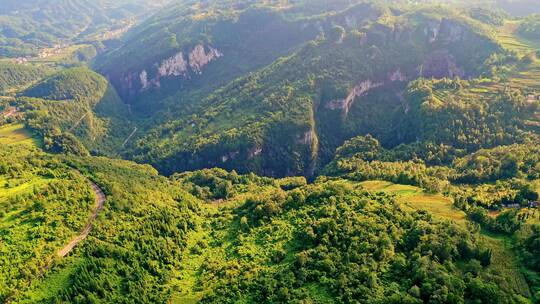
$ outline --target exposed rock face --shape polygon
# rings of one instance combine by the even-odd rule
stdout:
[[[428,38],[429,42],[432,43],[439,41],[446,43],[456,42],[462,39],[466,31],[464,27],[460,24],[456,22],[449,19],[442,19],[439,23],[431,22],[424,30],[424,32]]]
[[[159,77],[176,76],[182,76],[186,77],[188,70],[187,68],[188,64],[184,58],[183,52],[179,52],[174,56],[163,61],[158,68],[158,73]]]
[[[210,47],[207,53],[204,46],[199,44],[193,49],[189,55],[189,64],[193,72],[200,74],[202,73],[202,68],[212,61],[219,58],[224,55],[218,50],[214,48]]]
[[[161,61],[161,63],[155,63],[151,70],[145,69],[139,72],[129,72],[123,76],[121,82],[122,88],[127,90],[131,95],[138,91],[145,91],[154,88],[161,88],[161,79],[168,77],[177,77],[185,80],[189,79],[194,75],[201,75],[205,66],[223,56],[223,55],[218,49],[200,44],[197,45],[187,53],[181,51],[172,56]]]
[[[304,135],[301,141],[302,144],[307,145],[312,145],[316,136],[314,130],[308,130]]]
[[[440,27],[440,23],[430,23],[424,30],[424,32],[428,38],[430,43],[432,43],[436,41],[439,35]]]
[[[124,86],[131,90],[133,87],[133,73],[129,73],[123,77],[122,81]]]
[[[407,76],[398,68],[393,72],[388,74],[388,79],[384,81],[378,82],[371,80],[366,80],[361,82],[352,89],[349,93],[345,99],[335,100],[330,101],[326,104],[326,108],[333,110],[341,109],[346,117],[356,98],[361,97],[365,95],[371,90],[382,86],[389,83],[398,81],[403,82],[408,80]]]
[[[444,19],[441,21],[440,28],[440,33],[441,39],[444,39],[446,43],[447,42],[456,42],[461,40],[464,36],[465,32],[466,32],[464,27],[460,24],[454,21],[448,19]]]
[[[248,151],[248,159],[253,159],[253,158],[258,156],[262,154],[263,150],[261,147],[256,146],[254,147]]]
[[[149,88],[148,75],[146,71],[147,70],[143,70],[140,74],[139,76],[142,88],[144,90]]]
[[[345,99],[337,100],[333,100],[329,102],[326,107],[333,110],[339,109],[343,109],[344,115],[347,115],[355,99],[362,96],[366,95],[371,89],[379,87],[384,84],[380,82],[372,82],[371,80],[367,80],[363,81],[354,87],[353,88]]]
[[[240,156],[240,152],[238,151],[232,151],[234,152],[229,152],[229,153],[224,155],[221,157],[221,161],[222,163],[226,163],[227,161],[236,159],[239,154]]]

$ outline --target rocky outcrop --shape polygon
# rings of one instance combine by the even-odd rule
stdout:
[[[189,65],[192,71],[198,74],[202,74],[202,69],[210,62],[223,56],[223,54],[218,50],[214,48],[209,48],[207,53],[203,45],[197,45],[189,54]]]
[[[459,41],[463,39],[466,32],[466,30],[463,25],[453,20],[447,19],[442,19],[440,26],[440,37],[447,43],[455,42]]]
[[[158,68],[158,72],[157,77],[178,76],[182,76],[187,77],[188,69],[188,62],[184,58],[183,52],[180,52],[175,55],[163,61]]]
[[[230,160],[234,160],[240,155],[240,151],[234,151],[226,154],[221,157],[221,162],[224,163],[225,163]]]
[[[340,109],[344,111],[344,115],[347,115],[355,99],[362,96],[366,95],[371,89],[379,87],[384,84],[380,82],[373,82],[370,80],[366,80],[361,82],[357,85],[353,87],[353,88],[345,99],[333,100],[327,103],[326,107],[332,110]]]
[[[200,44],[194,47],[188,52],[181,51],[170,57],[165,59],[158,63],[155,63],[151,69],[144,69],[139,72],[129,72],[121,77],[121,88],[133,95],[139,92],[155,88],[161,88],[161,79],[174,77],[186,80],[190,79],[194,75],[198,75],[202,74],[204,69],[209,63],[222,57],[223,55],[218,49]]]
[[[437,22],[430,22],[424,30],[425,35],[428,37],[429,43],[434,43],[437,39],[439,35],[440,27],[441,24]]]
[[[400,71],[402,70],[398,68],[398,69],[394,71],[394,72],[390,74],[389,79],[392,82],[397,82],[395,81],[403,82],[408,80],[406,76]]]
[[[148,75],[146,71],[147,70],[143,70],[140,74],[139,76],[141,85],[143,90],[148,89],[149,87]]]
[[[306,145],[312,145],[316,137],[315,131],[313,130],[308,130],[310,131],[306,131],[303,136],[300,140],[300,143]]]
[[[252,159],[262,154],[263,150],[261,147],[255,146],[253,148],[248,151],[248,159]]]
[[[408,80],[407,76],[399,68],[394,71],[388,74],[388,79],[384,81],[365,80],[354,86],[345,99],[332,100],[326,104],[326,108],[333,110],[337,110],[339,109],[343,111],[344,116],[347,116],[350,109],[356,98],[364,96],[371,90],[392,82],[403,82]]]

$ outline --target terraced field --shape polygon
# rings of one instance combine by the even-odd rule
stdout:
[[[488,79],[482,79],[474,81],[470,86],[460,90],[448,89],[440,89],[433,92],[435,98],[442,102],[452,98],[461,100],[467,103],[473,104],[480,100],[488,102],[494,99],[502,91],[506,89],[517,89],[523,92],[527,97],[527,102],[540,104],[540,59],[534,58],[532,62],[519,62],[511,65],[509,70],[499,79],[494,80]],[[505,25],[499,28],[497,35],[499,40],[503,47],[510,51],[514,51],[519,56],[523,56],[540,50],[540,42],[531,41],[519,36],[516,32],[519,25],[518,21],[507,21]],[[529,114],[525,121],[532,131],[540,132],[540,111]]]
[[[519,25],[519,21],[507,21],[504,26],[499,28],[498,37],[504,48],[517,52],[521,56],[527,55],[528,53],[535,52],[540,49],[540,41],[533,41],[525,39],[517,34],[517,30]],[[509,78],[509,82],[510,86],[523,89],[530,90],[531,92],[535,91],[535,93],[540,94],[540,63],[538,59],[526,66],[517,66],[516,69],[515,74]]]

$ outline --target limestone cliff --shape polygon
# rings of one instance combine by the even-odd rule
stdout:
[[[206,46],[201,43],[186,51],[180,51],[175,54],[139,71],[129,71],[120,78],[120,87],[121,91],[127,92],[129,96],[152,89],[157,89],[161,88],[163,79],[170,78],[177,78],[181,81],[189,80],[196,75],[201,75],[205,67],[212,62],[222,57],[223,53],[217,49],[210,46]]]

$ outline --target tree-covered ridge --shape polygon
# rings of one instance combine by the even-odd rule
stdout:
[[[46,150],[57,152],[67,152],[84,155],[90,151],[95,154],[103,153],[112,154],[121,146],[123,141],[132,129],[131,125],[127,119],[128,109],[122,102],[113,88],[104,77],[84,67],[64,69],[43,79],[29,88],[21,92],[13,103],[19,110],[25,113],[25,121],[28,126],[42,135]]]
[[[334,149],[352,135],[375,129],[393,130],[392,123],[407,117],[408,107],[399,99],[406,82],[419,76],[432,77],[478,75],[487,68],[481,64],[491,55],[500,51],[500,47],[481,27],[477,27],[465,17],[457,16],[453,19],[439,15],[432,10],[414,11],[398,16],[385,16],[358,30],[347,31],[339,25],[325,32],[325,36],[311,42],[293,55],[282,58],[266,68],[231,83],[200,102],[196,109],[182,119],[173,120],[155,129],[138,143],[137,159],[152,163],[162,170],[196,169],[205,166],[220,166],[246,171],[253,170],[269,175],[313,174],[318,162],[325,163],[331,158]],[[381,119],[365,121],[361,115],[382,115]],[[384,133],[398,143],[407,139]],[[366,97],[381,98],[379,102],[362,101]]]
[[[71,68],[59,72],[45,79],[31,87],[21,93],[23,96],[32,97],[50,100],[72,100],[76,101],[85,100],[92,106],[95,106],[103,97],[107,88],[107,81],[100,75],[86,68]]]
[[[435,223],[425,215],[403,213],[390,198],[363,194],[341,184],[321,184],[293,192],[289,195],[282,197],[251,199],[235,212],[239,227],[247,237],[247,241],[240,241],[238,255],[247,255],[236,275],[232,273],[220,280],[214,292],[202,299],[204,303],[218,302],[224,298],[251,302],[265,300],[277,303],[296,301],[312,301],[319,303],[362,301],[402,301],[406,299],[412,303],[438,298],[437,276],[446,278],[443,289],[448,289],[442,300],[468,298],[465,282],[456,281],[452,274],[438,263],[452,263],[463,258],[467,260],[474,256],[480,260],[483,253],[475,245],[474,237],[464,235],[459,227]],[[272,250],[267,250],[268,254],[251,260],[249,251],[243,254],[242,244],[270,238],[271,226],[278,226],[283,232],[275,239]],[[221,267],[209,264],[207,272],[222,272]],[[404,273],[408,273],[414,280],[402,280]],[[255,266],[266,263],[276,266],[266,268]],[[441,237],[445,238],[444,245],[436,240]],[[472,252],[470,257],[461,256],[465,252]],[[239,284],[231,284],[230,279],[237,280]],[[432,257],[425,254],[432,251]],[[431,276],[421,275],[429,272]]]
[[[504,87],[503,89],[491,88],[486,89],[474,81],[466,82],[446,79],[437,81],[429,80],[420,80],[411,84],[408,89],[407,93],[410,104],[412,129],[418,130],[415,134],[417,140],[433,142],[471,151],[519,142],[530,136],[535,137],[534,132],[531,132],[526,122],[540,109],[540,102],[535,100],[528,100],[523,91],[509,87]],[[488,84],[491,80],[485,80]]]
[[[40,67],[24,65],[18,65],[7,62],[0,62],[0,93],[3,94],[7,91],[12,90],[17,90],[25,87],[32,83],[41,79],[51,72],[48,68],[44,67]]]
[[[489,149],[484,148],[468,155],[464,150],[456,149],[446,145],[429,142],[418,144],[401,145],[392,149],[386,149],[374,138],[368,135],[367,137],[359,136],[348,141],[338,149],[336,157],[323,171],[323,175],[346,177],[357,181],[374,180],[385,180],[396,183],[419,186],[434,192],[447,192],[451,190],[451,185],[478,185],[484,183],[501,183],[500,189],[513,189],[526,191],[527,181],[532,182],[539,179],[538,139],[525,141],[525,143],[502,146]],[[514,193],[513,197],[497,200],[495,195],[486,203],[478,202],[486,207],[495,208],[512,202],[526,204],[537,199],[533,197],[527,199],[517,200]],[[521,180],[526,182],[515,182],[511,185],[502,183],[514,180]]]
[[[168,286],[172,271],[180,267],[179,259],[185,247],[187,233],[195,228],[194,216],[198,207],[197,200],[148,167],[125,162],[93,158],[61,158],[36,151],[16,160],[2,165],[8,175],[20,173],[30,178],[32,172],[46,175],[47,182],[26,194],[8,196],[12,207],[2,213],[2,234],[5,239],[3,244],[7,259],[0,269],[5,270],[3,283],[7,284],[0,295],[4,301],[9,296],[10,302],[27,303],[59,301],[71,303],[100,299],[109,303],[148,303],[163,302],[169,297]],[[88,184],[80,175],[93,179],[107,194],[106,205],[96,220],[90,236],[65,259],[55,259],[56,250],[63,246],[65,241],[81,229],[79,221],[87,219],[90,204],[94,199],[89,191]],[[2,148],[2,153],[18,153],[22,151]],[[41,235],[46,241],[44,247],[38,244]],[[11,180],[9,187],[13,187],[18,180]],[[7,224],[14,225],[23,222],[15,229]],[[60,286],[52,283],[60,278]],[[30,233],[33,237],[25,238]]]
[[[403,298],[415,304],[439,299],[445,303],[450,299],[467,302],[481,299],[495,303],[519,303],[521,296],[512,289],[511,283],[487,266],[491,260],[491,251],[480,243],[476,228],[468,228],[437,219],[426,213],[405,211],[393,196],[366,192],[357,184],[338,180],[327,182],[323,180],[307,186],[300,183],[281,191],[276,185],[273,191],[263,190],[260,180],[217,171],[183,174],[181,180],[195,183],[198,188],[216,189],[216,180],[219,184],[230,183],[228,198],[217,202],[222,208],[216,210],[214,205],[204,209],[207,214],[204,223],[189,243],[191,248],[173,303],[199,300],[204,303],[254,302],[285,303],[306,301],[316,303],[366,302],[377,301],[402,303]],[[252,188],[247,196],[240,189]]]

